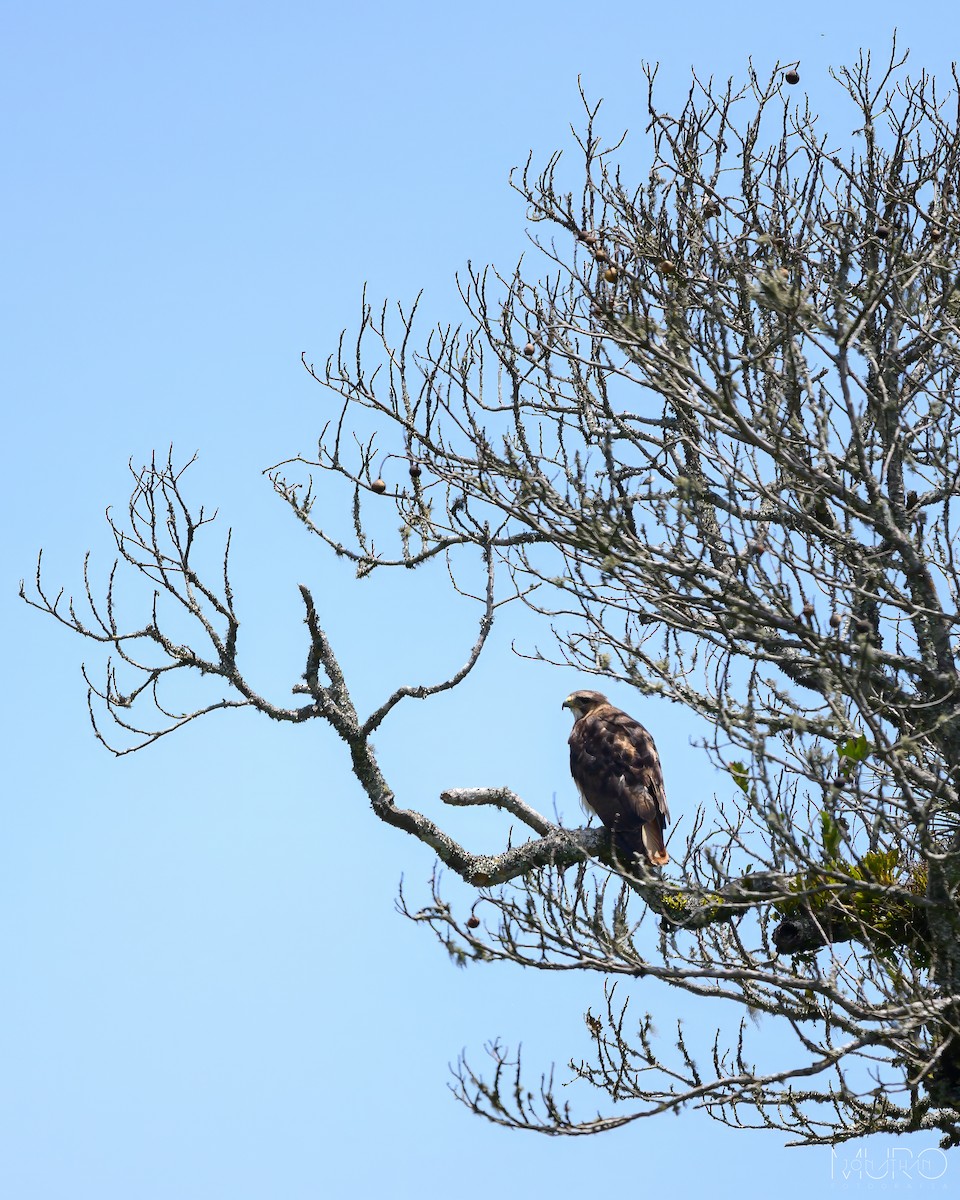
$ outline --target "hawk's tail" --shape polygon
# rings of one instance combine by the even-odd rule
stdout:
[[[669,856],[666,850],[662,830],[656,822],[650,821],[643,824],[641,831],[644,848],[651,863],[658,866],[662,866],[669,862]]]
[[[634,855],[639,855],[655,866],[665,866],[669,861],[669,856],[666,850],[662,832],[657,825],[647,822],[642,825],[638,831],[619,831],[616,836],[616,848],[626,864],[633,860]]]

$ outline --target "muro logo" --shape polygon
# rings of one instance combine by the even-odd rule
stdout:
[[[856,1184],[882,1184],[904,1187],[942,1181],[947,1172],[948,1162],[946,1154],[938,1148],[931,1147],[918,1150],[893,1145],[885,1150],[861,1148],[854,1153],[847,1150],[831,1149],[831,1180],[841,1183]]]

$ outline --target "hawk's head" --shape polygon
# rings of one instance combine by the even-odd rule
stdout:
[[[608,705],[610,702],[606,696],[596,691],[588,690],[579,690],[570,694],[562,704],[562,708],[568,708],[573,715],[575,721],[602,705]]]

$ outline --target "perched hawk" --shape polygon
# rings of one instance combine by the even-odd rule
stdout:
[[[650,863],[661,867],[669,861],[664,841],[664,829],[669,819],[660,760],[652,737],[643,726],[597,691],[579,690],[567,697],[562,707],[570,709],[574,717],[574,726],[569,739],[571,771],[585,807],[597,814],[604,825],[616,835],[618,846],[630,862],[634,853],[643,853]]]

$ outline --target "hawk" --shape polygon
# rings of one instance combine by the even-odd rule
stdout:
[[[670,819],[659,757],[652,736],[640,723],[615,706],[600,692],[580,689],[567,697],[562,706],[571,710],[575,724],[569,739],[571,771],[585,809],[595,813],[616,838],[617,844],[631,862],[634,854],[642,853],[651,864],[661,866],[669,861],[664,841],[664,830]]]

